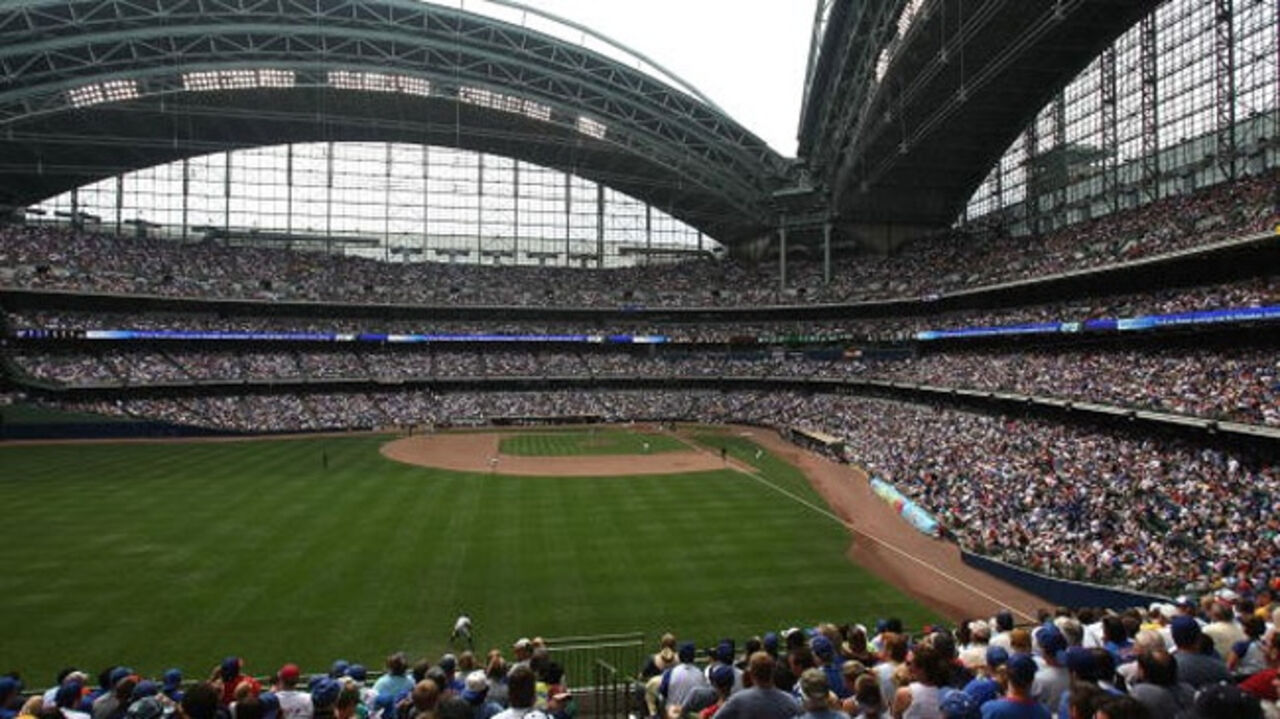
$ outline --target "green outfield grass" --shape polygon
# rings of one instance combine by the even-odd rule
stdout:
[[[382,437],[205,443],[0,447],[0,495],[5,498],[6,519],[0,526],[7,567],[0,580],[0,616],[6,618],[0,671],[20,670],[31,686],[45,686],[63,665],[95,671],[120,662],[152,675],[171,665],[201,676],[224,655],[241,655],[252,672],[267,673],[289,660],[315,671],[340,657],[378,667],[387,653],[402,649],[415,657],[443,652],[454,616],[467,611],[476,622],[477,649],[508,645],[518,636],[644,631],[653,640],[666,629],[703,643],[825,620],[865,622],[894,614],[913,626],[937,618],[895,589],[847,562],[848,535],[841,526],[739,473],[727,470],[684,475],[600,478],[522,478],[444,471],[397,464],[378,455]],[[742,438],[713,439],[790,491],[817,498],[794,469],[770,455],[754,460],[755,447]]]
[[[668,435],[638,431],[634,432],[618,429],[598,429],[549,433],[540,432],[523,433],[505,437],[500,441],[499,451],[506,455],[544,456],[613,455],[646,453],[645,445],[649,444],[647,453],[655,453],[688,450],[689,446],[677,439]]]

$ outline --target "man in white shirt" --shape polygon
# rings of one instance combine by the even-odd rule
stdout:
[[[280,706],[281,719],[313,719],[314,713],[313,697],[307,692],[296,690],[297,683],[300,679],[300,670],[296,664],[290,663],[281,667],[276,676],[277,681],[274,691],[278,699]]]

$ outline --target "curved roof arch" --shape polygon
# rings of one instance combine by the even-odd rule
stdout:
[[[0,203],[19,207],[103,177],[211,151],[293,141],[378,140],[448,145],[502,154],[576,173],[642,199],[727,243],[753,237],[769,224],[764,201],[786,173],[787,161],[717,108],[607,56],[518,25],[418,0],[19,0],[0,9],[0,158]]]

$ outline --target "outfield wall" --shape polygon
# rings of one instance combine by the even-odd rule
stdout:
[[[1121,610],[1137,606],[1146,607],[1155,602],[1170,602],[1169,597],[1132,591],[1046,576],[987,557],[961,549],[961,557],[965,564],[976,568],[1044,599],[1055,606],[1078,607],[1101,607]]]

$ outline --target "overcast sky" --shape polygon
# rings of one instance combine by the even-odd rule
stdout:
[[[695,86],[739,122],[787,157],[796,155],[796,132],[814,8],[813,0],[522,0],[524,3],[577,22],[641,52]],[[484,0],[460,0],[468,10],[484,11]]]

